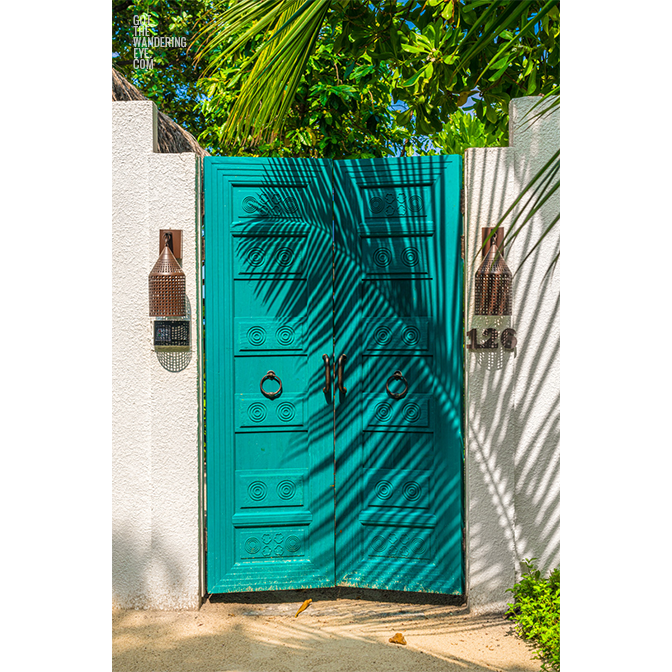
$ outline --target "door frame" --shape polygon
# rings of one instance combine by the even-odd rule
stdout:
[[[208,527],[207,504],[208,500],[207,489],[207,439],[206,435],[207,429],[207,407],[208,395],[210,402],[210,406],[212,409],[213,402],[212,391],[209,396],[207,391],[206,368],[205,356],[204,359],[204,368],[202,374],[203,378],[204,428],[204,449],[203,458],[204,480],[204,487],[205,491],[204,502],[206,509],[204,517],[204,536],[205,540],[204,553],[204,566],[206,574],[204,577],[204,585],[207,592],[207,575],[208,541],[207,537],[208,533]],[[464,551],[464,521],[465,515],[464,498],[465,494],[464,490],[465,486],[464,471],[464,450],[462,446],[462,467],[459,475],[461,484],[462,500],[461,523],[462,542],[461,546],[462,552],[462,588],[461,593],[465,595],[466,589],[464,579],[466,572],[466,564],[467,560]],[[203,328],[203,352],[206,353],[207,333],[207,311],[204,311]],[[464,445],[464,405],[462,402],[460,418],[462,445]],[[204,165],[204,173],[203,186],[206,204],[209,198],[205,194],[208,181],[207,169]],[[208,269],[208,256],[204,258],[204,269],[205,277],[203,280],[204,291],[206,286]],[[339,353],[335,349],[331,354],[332,367]],[[460,355],[461,364],[459,373],[463,373],[464,357],[463,351]],[[464,379],[462,376],[461,385],[461,392],[460,399],[463,400],[464,388]],[[204,231],[206,218],[208,217],[207,206],[204,206]],[[463,340],[463,331],[461,322],[458,330]],[[333,328],[333,335],[336,339],[336,326],[334,323]],[[204,306],[208,300],[207,297],[207,291],[205,291]],[[333,294],[336,293],[335,285],[332,284]],[[332,585],[339,585],[336,579]],[[211,157],[214,158],[224,158],[229,159],[228,157]],[[460,181],[461,179],[461,161],[460,163]],[[258,159],[248,159],[251,161],[258,161]],[[332,254],[332,270],[333,268],[333,252]],[[332,404],[334,400],[334,395],[332,395]],[[234,156],[229,160],[234,161]],[[335,382],[332,376],[332,384]],[[461,214],[460,216],[460,227],[461,225]],[[460,291],[464,292],[461,286]]]

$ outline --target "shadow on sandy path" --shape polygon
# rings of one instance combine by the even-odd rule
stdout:
[[[540,666],[528,645],[514,635],[511,624],[500,615],[472,616],[462,607],[453,605],[409,604],[407,594],[403,603],[355,599],[328,600],[317,597],[322,591],[297,591],[294,603],[285,592],[274,601],[261,602],[257,599],[235,602],[231,600],[211,600],[197,612],[117,611],[113,613],[113,672],[380,672],[386,670],[405,672],[463,672],[468,669],[477,672],[537,672]],[[391,645],[388,640],[396,632],[403,632],[408,646]],[[294,618],[297,608],[308,596],[315,600],[298,618]]]

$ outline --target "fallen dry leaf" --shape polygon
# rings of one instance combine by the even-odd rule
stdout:
[[[312,600],[313,599],[308,599],[303,602],[303,604],[299,608],[295,616],[295,618],[311,604]]]
[[[406,641],[402,633],[396,633],[394,636],[389,639],[389,642],[392,643],[406,645]]]

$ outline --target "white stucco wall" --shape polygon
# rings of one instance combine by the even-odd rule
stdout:
[[[113,102],[113,592],[115,608],[197,609],[203,591],[201,542],[202,518],[200,347],[201,301],[200,264],[200,163],[194,154],[156,154],[157,110],[150,101]],[[510,102],[510,148],[468,149],[465,155],[465,330],[512,326],[518,332],[516,351],[466,352],[466,455],[467,591],[470,608],[475,611],[504,611],[523,559],[537,557],[543,571],[559,565],[559,263],[551,277],[542,278],[559,249],[559,224],[513,279],[513,315],[505,319],[473,315],[473,274],[480,262],[481,227],[494,225],[522,188],[559,146],[559,111],[529,123],[522,117],[539,98],[523,98]],[[167,371],[154,353],[148,307],[148,275],[159,254],[159,229],[183,229],[183,265],[191,311],[191,362],[182,371]],[[513,272],[559,210],[559,193],[555,193],[507,253],[507,262]]]
[[[522,559],[536,558],[543,572],[559,565],[559,262],[551,276],[543,277],[559,250],[559,222],[521,268],[520,263],[559,211],[559,190],[550,198],[506,253],[507,266],[516,274],[513,283],[513,309],[510,318],[474,316],[474,274],[480,264],[481,227],[494,226],[527,183],[559,147],[559,108],[531,121],[541,107],[524,117],[539,98],[529,97],[510,101],[510,147],[469,149],[465,154],[465,331],[477,327],[482,342],[482,329],[492,326],[501,331],[509,325],[516,330],[517,344],[515,351],[465,351],[466,416],[465,439],[466,453],[467,581],[468,604],[473,611],[503,611],[513,596],[505,591],[519,579]],[[502,225],[509,231],[510,216]]]
[[[200,162],[195,154],[156,154],[157,109],[150,101],[112,102],[113,248],[113,431],[112,480],[113,544],[113,605],[118,608],[197,609],[201,599],[201,518],[200,341]],[[148,305],[148,276],[159,255],[159,230],[169,228],[183,230],[183,267],[191,313],[191,359],[185,369],[173,372],[163,367],[152,346],[152,329]]]

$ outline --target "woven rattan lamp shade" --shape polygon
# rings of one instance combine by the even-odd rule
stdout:
[[[149,276],[149,313],[151,317],[186,316],[185,306],[186,276],[167,244],[160,255]]]
[[[475,315],[512,315],[511,297],[512,275],[500,251],[495,242],[495,236],[493,236],[490,248],[482,264],[475,274]]]

